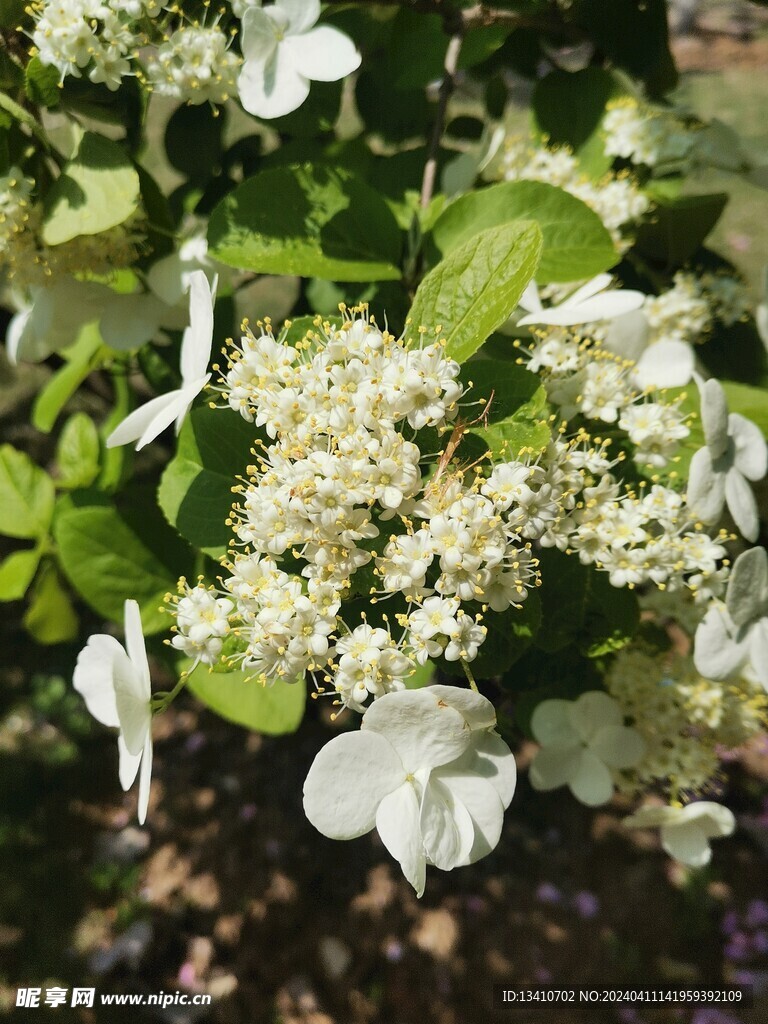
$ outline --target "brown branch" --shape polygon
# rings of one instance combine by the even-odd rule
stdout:
[[[426,209],[432,198],[436,177],[439,149],[443,131],[448,101],[454,88],[459,55],[463,41],[463,30],[450,37],[444,61],[444,70],[438,96],[438,103],[435,122],[428,150],[428,155],[423,174],[420,198],[420,206]]]

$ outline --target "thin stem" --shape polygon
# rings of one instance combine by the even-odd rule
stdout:
[[[189,672],[183,672],[180,676],[179,680],[171,691],[155,693],[151,700],[153,713],[157,714],[165,711],[186,685],[189,677]]]
[[[443,131],[446,111],[449,98],[455,86],[455,77],[463,39],[463,26],[462,29],[451,37],[447,49],[444,62],[444,73],[439,92],[437,113],[423,175],[420,199],[421,209],[428,207],[433,195],[437,168],[438,154]]]
[[[472,690],[476,692],[480,692],[472,672],[467,661],[461,658],[461,664]]]

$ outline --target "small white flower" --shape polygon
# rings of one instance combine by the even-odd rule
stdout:
[[[768,468],[768,448],[760,430],[753,422],[735,412],[729,415],[726,396],[720,383],[714,379],[704,381],[697,379],[701,401],[701,415],[706,444],[694,454],[690,464],[687,499],[688,507],[706,523],[713,523],[719,519],[726,504],[739,530],[747,540],[756,541],[759,530],[759,519],[756,501],[748,481],[758,481],[764,477]]]
[[[361,58],[353,43],[344,33],[328,25],[314,27],[320,15],[320,0],[275,0],[274,4],[266,8],[250,7],[243,13],[241,43],[244,62],[238,81],[239,94],[244,109],[257,116],[268,119],[279,117],[296,110],[307,98],[311,81],[336,81],[350,74],[360,66]]]
[[[444,870],[475,862],[492,851],[500,839],[504,811],[511,801],[517,779],[513,753],[495,731],[496,717],[492,704],[482,695],[450,686],[439,685],[385,695],[366,710],[360,731],[336,736],[317,754],[304,785],[304,806],[308,819],[328,838],[353,839],[376,827],[385,846],[398,861],[419,897],[424,893],[427,863]]]
[[[190,277],[190,323],[185,331],[181,348],[181,366],[182,386],[178,389],[152,399],[129,415],[110,435],[106,443],[109,448],[136,441],[137,451],[153,440],[175,420],[177,434],[192,402],[205,386],[210,378],[210,373],[206,372],[210,358],[213,332],[213,312],[215,288],[211,288],[203,271],[196,271]]]
[[[90,713],[105,726],[118,728],[119,777],[124,792],[131,787],[141,766],[138,803],[138,819],[141,825],[145,822],[148,803],[153,752],[151,732],[150,676],[138,604],[132,600],[125,600],[125,649],[113,636],[102,634],[92,635],[78,657],[73,679],[74,686],[83,697]]]
[[[723,680],[749,664],[762,684],[768,691],[768,554],[764,548],[754,547],[742,553],[734,563],[727,587],[725,605],[715,601],[696,630],[694,660],[697,669],[705,678]]]
[[[612,275],[605,273],[597,276],[579,288],[562,302],[548,309],[543,307],[535,281],[530,281],[518,304],[528,313],[518,321],[517,326],[540,324],[554,326],[572,326],[596,321],[609,320],[637,309],[643,304],[645,296],[641,292],[621,289],[607,290],[612,281]]]
[[[636,765],[644,755],[646,745],[637,730],[623,726],[623,716],[619,703],[603,691],[591,691],[583,694],[575,701],[557,699],[545,700],[534,711],[530,727],[541,747],[530,765],[530,780],[536,790],[549,790],[567,784],[576,798],[591,807],[606,803],[612,796],[614,787],[610,769],[624,769]]]
[[[727,836],[735,830],[735,820],[731,811],[722,805],[708,801],[698,801],[681,808],[670,806],[644,806],[622,822],[625,826],[631,828],[649,828],[660,827],[660,838],[664,850],[675,859],[690,866],[699,867],[706,865],[711,859],[710,839]]]

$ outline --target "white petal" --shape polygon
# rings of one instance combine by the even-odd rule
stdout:
[[[613,783],[610,772],[603,762],[593,753],[589,750],[583,750],[581,755],[576,773],[569,781],[569,786],[572,792],[577,799],[588,806],[597,806],[608,802],[613,794]]]
[[[535,280],[531,279],[526,287],[519,300],[519,306],[530,313],[536,313],[543,309],[538,288]]]
[[[215,285],[211,286],[205,273],[201,270],[196,270],[190,276],[189,308],[190,320],[189,327],[185,330],[181,347],[180,366],[182,378],[182,389],[206,375],[211,355],[214,321]]]
[[[290,33],[303,33],[315,25],[320,15],[320,0],[275,0],[275,7],[279,8],[286,16]]]
[[[31,328],[31,320],[34,309],[30,307],[15,314],[8,325],[5,339],[7,355],[10,363],[16,365],[19,359],[33,361],[34,355],[27,354],[32,347],[31,343],[33,336]],[[39,358],[45,358],[44,354]]]
[[[752,542],[756,541],[759,533],[759,518],[756,500],[749,483],[735,467],[730,467],[725,476],[725,495],[727,506],[736,525],[744,538]]]
[[[449,871],[467,860],[474,843],[474,827],[468,810],[460,800],[456,800],[451,790],[436,777],[431,777],[424,788],[421,803],[419,824],[425,851],[429,861],[441,870]]]
[[[315,81],[332,82],[345,77],[353,72],[360,66],[361,56],[351,39],[341,31],[330,26],[323,25],[301,35],[287,36],[280,47],[290,53],[295,67],[304,78]]]
[[[141,689],[137,695],[149,701],[151,694],[150,676],[139,606],[135,600],[127,599],[124,605],[124,628],[126,644],[126,650],[141,683]]]
[[[128,751],[134,755],[140,753],[144,746],[151,726],[151,710],[148,701],[136,696],[136,688],[140,685],[132,666],[130,673],[115,673],[115,695],[121,733]]]
[[[622,726],[607,726],[597,732],[590,743],[590,748],[602,762],[612,768],[621,769],[632,767],[640,761],[645,754],[646,746],[644,739],[636,729]]]
[[[707,838],[725,837],[733,833],[736,823],[735,818],[731,810],[723,805],[712,801],[695,801],[681,809],[678,820],[689,824],[694,823],[699,827]]]
[[[126,351],[139,348],[154,338],[158,331],[165,310],[163,304],[156,296],[144,293],[138,294],[116,294],[106,304],[99,322],[99,328],[103,341],[114,350]]]
[[[469,773],[456,771],[452,766],[446,766],[433,772],[432,779],[438,778],[450,791],[455,801],[461,803],[469,813],[474,829],[474,836],[471,848],[459,865],[473,863],[490,853],[498,844],[503,826],[504,806],[497,792],[489,782]]]
[[[750,665],[764,688],[768,691],[768,618],[764,617],[750,627],[748,632],[749,658]]]
[[[686,385],[692,379],[695,361],[692,345],[681,341],[669,340],[657,342],[649,346],[640,358],[635,368],[635,376],[642,387],[680,387]]]
[[[706,523],[716,522],[722,514],[725,497],[725,474],[717,471],[713,467],[712,456],[708,447],[703,447],[694,454],[690,464],[686,500],[689,508]]]
[[[245,61],[238,80],[238,91],[243,108],[256,116],[266,119],[278,118],[299,108],[309,95],[309,80],[299,73],[284,47],[280,47],[266,66],[253,61]]]
[[[85,648],[79,654],[73,677],[73,686],[83,697],[90,714],[105,726],[119,727],[120,722],[118,717],[113,679],[115,663],[121,660],[128,662],[128,657],[124,649],[113,636],[98,634],[90,637]]]
[[[167,408],[173,408],[174,412],[166,426],[176,417],[177,400],[182,391],[176,390],[156,397],[132,412],[122,421],[108,437],[106,443],[107,447],[114,447],[137,441],[143,436],[159,414]]]
[[[637,309],[643,303],[644,297],[640,292],[617,290],[599,295],[575,305],[569,300],[564,304],[531,314],[518,321],[518,325],[541,324],[556,326],[576,325],[594,321],[611,319]]]
[[[372,731],[386,737],[399,756],[406,770],[412,773],[422,768],[433,768],[457,759],[469,747],[471,732],[463,716],[433,692],[431,686],[418,690],[386,694],[377,700],[366,710],[361,728],[365,732]]]
[[[260,7],[249,7],[244,13],[241,23],[240,41],[242,54],[245,61],[265,65],[272,57],[277,49],[278,41],[277,27],[267,12]]]
[[[382,799],[376,815],[375,825],[383,843],[392,856],[399,862],[406,878],[415,890],[418,897],[423,895],[426,878],[426,858],[419,825],[419,803],[414,786],[409,783],[405,783]]]
[[[734,441],[736,452],[734,462],[737,469],[749,480],[757,481],[763,478],[768,470],[768,448],[760,428],[753,422],[737,413],[733,413],[728,417],[729,433]]]
[[[436,684],[427,688],[434,697],[444,701],[461,713],[471,730],[490,728],[496,725],[496,713],[493,704],[481,694],[474,691],[456,686]]]
[[[705,866],[711,859],[711,851],[707,837],[697,823],[688,824],[671,824],[662,826],[660,832],[662,846],[669,855],[682,863],[695,867]]]
[[[726,452],[728,445],[728,408],[726,396],[720,382],[712,378],[704,382],[699,383],[701,410],[701,415],[706,441],[714,460]]]
[[[138,806],[138,818],[139,824],[144,824],[148,807],[150,791],[151,774],[153,759],[153,747],[152,743],[151,732],[148,732],[146,738],[141,761],[141,769],[139,785]]]
[[[668,806],[646,805],[637,809],[634,814],[622,820],[622,824],[629,828],[653,828],[675,822],[679,819],[680,809]]]
[[[406,774],[400,759],[386,739],[375,732],[360,732],[342,734],[334,738],[319,751],[309,771],[304,786],[304,808],[308,819],[322,834],[335,839],[351,839],[364,834],[374,827],[378,807],[383,798],[402,785]]]
[[[550,790],[561,786],[569,782],[577,773],[583,748],[576,745],[554,745],[541,748],[534,757],[531,763],[529,771],[530,782],[534,789],[541,790]]]
[[[558,699],[548,699],[538,704],[533,713],[531,720],[531,730],[536,740],[544,746],[555,744],[573,744],[577,742],[579,737],[572,723],[570,710],[572,701]]]
[[[731,619],[737,626],[742,626],[764,613],[768,599],[768,553],[763,547],[753,547],[739,555],[733,564],[728,583],[726,599],[726,606]]]
[[[474,755],[471,765],[471,771],[487,780],[497,792],[505,808],[509,806],[515,791],[517,778],[515,758],[509,747],[494,730],[474,735],[470,750]]]
[[[136,778],[141,760],[143,755],[143,746],[137,753],[131,753],[128,749],[122,734],[118,736],[119,770],[119,778],[123,791],[127,791],[133,784]]]
[[[622,712],[616,700],[604,692],[595,690],[580,695],[578,699],[570,704],[569,712],[573,727],[580,738],[585,742],[589,742],[599,730],[609,726],[621,726],[623,722]]]
[[[746,643],[735,638],[725,611],[721,606],[713,604],[695,631],[694,662],[697,671],[707,679],[723,680],[738,670],[747,660],[749,652]]]
[[[650,334],[650,325],[643,311],[639,309],[614,318],[607,329],[605,347],[610,351],[636,362],[641,359],[648,346],[648,341]],[[641,385],[645,387],[654,382],[641,381]],[[691,366],[694,364],[691,358]]]
[[[612,275],[607,273],[602,273],[597,275],[580,287],[565,300],[568,305],[573,305],[578,304],[592,297],[609,287],[612,281]]]

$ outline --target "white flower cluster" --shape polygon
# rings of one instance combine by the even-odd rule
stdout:
[[[241,62],[237,54],[229,49],[231,40],[217,24],[203,25],[196,23],[183,23],[164,40],[147,58],[147,79],[149,87],[157,93],[194,105],[206,103],[221,104],[237,94],[237,76]]]
[[[648,653],[633,646],[619,652],[606,677],[608,690],[644,740],[645,752],[630,775],[622,778],[618,787],[628,792],[636,793],[661,784],[676,798],[680,792],[699,792],[716,778],[723,751],[740,747],[764,728],[768,699],[761,687],[744,678],[734,678],[726,685],[706,679],[696,670],[690,657]]]
[[[224,638],[229,632],[229,616],[235,606],[232,601],[218,596],[214,590],[199,585],[191,589],[183,578],[179,582],[180,596],[175,609],[176,618],[175,635],[171,642],[174,647],[196,662],[211,665],[216,663],[221,653]]]
[[[34,181],[24,175],[20,168],[13,166],[8,173],[0,178],[0,260],[12,245],[16,237],[24,231],[30,216],[31,204],[30,199],[34,186]]]
[[[607,155],[621,158],[651,168],[666,163],[685,159],[690,153],[695,143],[696,133],[688,129],[683,121],[674,114],[660,108],[642,107],[632,97],[623,97],[610,103],[602,123],[602,129],[605,134],[604,150]]]
[[[524,140],[513,140],[508,143],[502,160],[503,178],[510,181],[523,180],[540,181],[562,188],[584,202],[596,212],[620,249],[625,249],[632,243],[626,232],[640,220],[650,207],[650,201],[639,189],[631,176],[623,172],[606,174],[600,181],[593,181],[582,172],[572,151],[566,145],[551,149],[544,146],[536,146]]]
[[[110,90],[116,90],[125,76],[131,73],[131,59],[144,41],[143,32],[135,30],[136,22],[143,17],[157,17],[163,5],[151,0],[46,0],[32,7],[36,22],[32,38],[42,64],[56,66],[62,80],[69,75],[80,79],[85,69],[91,82],[105,84]]]
[[[315,329],[291,345],[287,329],[276,338],[268,323],[244,334],[227,371],[223,392],[229,405],[265,432],[271,443],[263,444],[231,518],[239,549],[232,557],[224,587],[237,605],[230,617],[243,665],[269,683],[323,670],[323,679],[343,705],[363,712],[367,700],[401,689],[418,664],[441,655],[449,661],[473,662],[486,636],[483,613],[519,606],[537,581],[536,561],[529,547],[571,506],[572,479],[557,465],[546,468],[525,460],[498,464],[486,479],[476,472],[469,484],[448,466],[453,450],[450,440],[445,454],[424,456],[416,442],[424,429],[432,448],[439,431],[448,432],[462,394],[458,364],[446,357],[440,340],[430,342],[421,330],[416,344],[381,331],[363,315],[356,315],[337,329],[316,320]],[[403,635],[393,638],[386,615],[379,624],[346,624],[340,612],[342,599],[354,592],[368,595],[377,580],[380,596],[398,597],[408,610],[395,613]],[[179,616],[176,646],[198,643]],[[385,529],[389,537],[378,552],[373,546]],[[430,461],[437,464],[432,476],[422,481]]]

